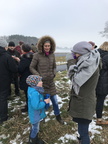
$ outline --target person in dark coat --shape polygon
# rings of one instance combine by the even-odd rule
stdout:
[[[20,88],[22,91],[23,89],[26,97],[26,104],[24,109],[21,109],[22,112],[26,112],[28,109],[28,101],[27,92],[28,86],[26,82],[26,78],[30,75],[31,75],[31,73],[29,69],[30,64],[33,56],[33,52],[31,52],[31,47],[27,44],[23,44],[22,47],[22,56],[18,66],[18,71],[20,76],[19,85],[20,83]]]
[[[96,124],[108,124],[108,121],[103,120],[102,117],[103,108],[105,99],[108,94],[108,42],[104,42],[99,48],[98,50],[100,54],[102,62],[102,69],[100,70],[100,74],[98,82],[96,89],[97,102],[96,107],[96,115],[97,119]]]
[[[22,45],[25,43],[23,41],[19,41],[19,43],[15,48],[15,50],[19,52],[20,54],[21,56],[22,54],[22,50],[21,52]]]
[[[68,61],[68,58],[67,60],[71,65],[69,66],[68,64],[69,69],[68,70],[68,75],[72,83],[70,95],[69,110],[68,108],[69,113],[72,117],[74,122],[78,123],[78,131],[79,135],[78,139],[80,142],[80,144],[90,144],[90,139],[88,129],[89,131],[89,125],[92,120],[93,116],[95,112],[96,102],[96,95],[95,91],[99,75],[99,70],[100,56],[99,52],[95,49],[93,49],[93,46],[89,43],[85,41],[83,41],[74,45],[72,50],[71,57],[71,61],[74,61],[72,62]]]
[[[8,47],[8,44],[5,39],[1,38],[0,39],[0,124],[1,124],[8,119],[8,105],[7,101],[9,94],[10,85],[11,83],[12,73],[16,73],[18,70],[17,66],[16,66],[15,62],[11,56],[9,55],[5,49],[6,48]]]
[[[10,41],[8,45],[8,51],[7,49],[8,54],[10,54],[13,58],[14,59],[17,66],[18,66],[18,63],[16,59],[19,58],[20,58],[20,53],[19,52],[15,50],[15,43],[12,41]],[[18,96],[20,95],[19,86],[19,81],[18,72],[16,73],[14,73],[12,77],[12,83],[14,84],[15,88],[15,95]],[[10,96],[11,94],[11,87],[10,89]]]
[[[56,66],[55,57],[54,53],[56,45],[55,46],[55,42],[53,38],[49,36],[44,36],[40,38],[37,44],[38,52],[34,54],[33,58],[30,65],[30,70],[32,74],[36,75],[40,75],[42,78],[44,90],[45,90],[44,95],[45,97],[48,93],[50,96],[50,98],[52,102],[55,116],[56,116],[56,119],[59,123],[64,124],[63,120],[61,119],[60,110],[59,110],[57,98],[56,93],[56,89],[54,81],[54,78],[56,74]]]

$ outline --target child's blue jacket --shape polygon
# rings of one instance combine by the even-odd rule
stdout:
[[[31,87],[28,87],[28,112],[31,125],[32,124],[34,124],[38,122],[42,119],[46,117],[45,110],[45,105],[46,105],[44,101],[44,96],[41,94],[35,89]]]

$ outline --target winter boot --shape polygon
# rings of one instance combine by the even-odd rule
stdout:
[[[45,144],[45,142],[41,139],[39,138],[37,143],[35,144]]]
[[[99,125],[108,125],[108,121],[104,120],[100,118],[101,119],[97,119],[96,124]]]
[[[29,135],[29,144],[37,144],[37,135],[35,138],[31,138]]]
[[[60,114],[56,116],[56,120],[61,124],[64,124],[64,122],[61,118]]]
[[[29,144],[45,144],[44,141],[39,138],[38,137],[38,133],[35,138],[30,138],[30,135],[29,138]]]

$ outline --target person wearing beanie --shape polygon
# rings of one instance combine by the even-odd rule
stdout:
[[[14,60],[13,59],[7,52],[5,48],[7,48],[8,44],[6,40],[2,38],[0,38],[0,123],[1,125],[4,121],[8,120],[8,100],[7,100],[9,96],[10,84],[11,84],[12,74],[17,72],[18,70]]]
[[[28,113],[31,125],[32,125],[29,138],[29,142],[32,144],[44,144],[44,141],[39,138],[38,136],[40,121],[46,117],[45,111],[45,107],[50,101],[49,97],[48,99],[44,99],[43,92],[44,94],[44,90],[42,86],[43,82],[42,81],[42,77],[41,77],[37,75],[29,75],[26,80],[26,82],[28,85]]]
[[[46,36],[41,37],[38,41],[37,45],[38,51],[37,53],[34,53],[33,58],[30,65],[30,70],[32,74],[36,75],[40,75],[42,78],[44,90],[45,90],[44,95],[45,97],[48,93],[50,96],[50,98],[52,102],[54,113],[56,117],[56,119],[60,124],[64,124],[64,123],[61,117],[59,108],[58,103],[56,92],[56,88],[55,86],[54,79],[56,75],[56,64],[55,57],[54,53],[56,46],[54,39],[50,36],[44,35]]]
[[[0,47],[7,48],[8,46],[8,44],[6,40],[2,37],[0,37]]]
[[[11,55],[14,60],[16,64],[17,67],[18,65],[18,61],[20,58],[20,53],[15,50],[15,43],[12,41],[11,40],[8,44],[8,50],[7,51],[9,55]],[[15,95],[18,96],[20,95],[19,85],[19,81],[18,72],[13,74],[12,83],[14,84],[15,88]],[[11,87],[10,89],[10,96],[11,94]],[[17,59],[18,59],[18,60],[17,61]]]
[[[26,104],[24,108],[21,109],[22,112],[27,112],[28,110],[28,101],[27,92],[28,86],[26,82],[26,78],[30,75],[31,75],[31,73],[29,69],[30,64],[33,57],[33,52],[31,52],[31,46],[27,44],[23,44],[22,47],[22,55],[18,65],[18,72],[20,76],[19,79],[19,83],[20,89],[24,91],[25,96],[26,100]]]
[[[81,41],[74,45],[72,51],[71,49],[71,61],[68,70],[68,76],[72,83],[71,87],[70,98],[69,107],[68,111],[70,115],[71,116],[72,116],[74,122],[78,123],[78,131],[79,135],[78,139],[81,144],[90,144],[90,139],[88,129],[89,129],[89,125],[92,120],[93,116],[95,112],[96,102],[96,94],[95,92],[98,79],[99,75],[99,70],[100,56],[99,52],[95,49],[92,49],[92,45],[89,43],[85,41]],[[68,57],[67,56],[67,60],[68,62],[68,58],[70,59],[70,57]]]
[[[8,47],[15,47],[15,43],[12,41],[10,41],[8,45]]]

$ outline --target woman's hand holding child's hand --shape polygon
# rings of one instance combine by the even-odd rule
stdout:
[[[20,58],[16,57],[17,56],[12,56],[12,58],[19,62],[20,62]]]
[[[46,99],[43,100],[47,103],[45,104],[50,103],[50,98]]]

